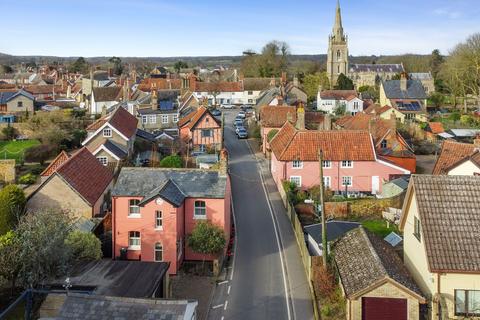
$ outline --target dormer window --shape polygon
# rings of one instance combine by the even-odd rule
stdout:
[[[104,128],[103,131],[103,137],[112,137],[112,130],[109,128]]]

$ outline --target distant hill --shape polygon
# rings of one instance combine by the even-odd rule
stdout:
[[[198,57],[190,56],[184,56],[182,57],[121,57],[123,62],[133,64],[170,66],[180,60],[186,62],[192,66],[199,66],[210,67],[222,65],[225,66],[239,66],[242,56],[202,56]],[[429,63],[430,59],[430,55],[406,54],[405,55],[377,56],[350,56],[350,63],[403,63],[408,72],[417,72],[430,70]],[[0,64],[11,65],[15,65],[23,63],[35,62],[37,64],[58,62],[59,63],[71,63],[79,57],[34,56],[17,56],[0,53]],[[327,59],[327,54],[319,54],[317,55],[291,55],[290,59],[292,63],[305,61],[314,62],[325,64]],[[85,59],[92,64],[99,65],[108,63],[109,57],[91,57]]]

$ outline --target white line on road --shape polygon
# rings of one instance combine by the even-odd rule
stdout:
[[[292,319],[291,311],[290,309],[289,292],[288,287],[285,267],[283,253],[283,249],[280,244],[279,232],[278,231],[273,211],[267,191],[265,186],[265,182],[263,177],[261,165],[256,161],[256,167],[260,169],[259,174],[261,181],[264,193],[266,198],[274,229],[276,240],[279,252],[281,263],[282,273],[285,293],[285,297],[287,306],[287,315],[289,320]],[[247,141],[244,142],[248,144],[247,145],[249,150],[254,156],[254,153]]]
[[[221,320],[224,320],[224,316],[223,317],[222,315]]]
[[[229,282],[228,280],[224,280],[226,281],[219,282],[218,285],[220,285],[225,284]]]
[[[225,305],[224,304],[220,304],[220,305],[213,306],[212,309],[216,309],[221,307]]]
[[[232,285],[229,285],[227,291],[227,295],[229,295],[230,294],[231,286]]]
[[[224,310],[226,310],[228,305],[228,299],[225,303],[224,308]]]

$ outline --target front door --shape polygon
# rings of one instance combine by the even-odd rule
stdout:
[[[380,181],[379,176],[372,176],[372,194],[377,194],[379,192],[380,186]]]

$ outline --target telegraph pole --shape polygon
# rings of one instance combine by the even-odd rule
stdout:
[[[323,251],[322,255],[323,263],[324,267],[327,267],[327,256],[328,256],[327,237],[326,223],[325,214],[324,191],[323,167],[323,153],[321,149],[319,151],[319,162],[320,172],[319,195],[319,207],[321,211],[322,234],[322,251]]]

